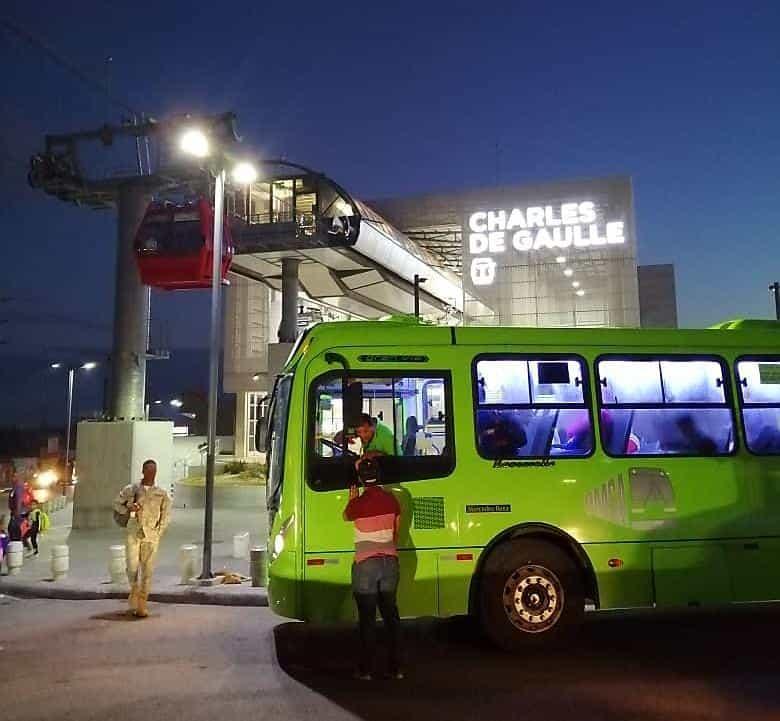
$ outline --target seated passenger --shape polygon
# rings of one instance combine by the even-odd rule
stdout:
[[[496,412],[492,412],[486,417],[480,412],[478,433],[479,439],[479,445],[485,455],[491,458],[508,458],[515,457],[520,448],[526,445],[528,439],[525,431],[520,421],[511,415],[503,414]]]
[[[761,429],[754,442],[750,444],[753,452],[761,454],[775,454],[780,453],[780,430],[773,426],[769,425],[764,425]]]
[[[406,421],[406,427],[404,436],[402,442],[402,455],[407,456],[412,456],[416,455],[417,445],[417,433],[421,428],[418,424],[415,416],[409,416]]]
[[[716,455],[718,450],[716,444],[711,438],[700,431],[691,415],[686,414],[677,418],[676,423],[677,428],[683,439],[684,445],[675,449],[683,453],[690,452],[698,455],[709,456]]]
[[[586,417],[583,419],[579,420],[567,430],[567,440],[561,446],[565,453],[578,454],[582,455],[589,453],[592,449],[592,438],[590,420]]]

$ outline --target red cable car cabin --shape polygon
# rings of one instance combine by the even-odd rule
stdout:
[[[181,204],[153,202],[149,205],[136,235],[135,246],[140,275],[143,283],[160,289],[177,290],[211,287],[214,213],[212,206],[201,196],[195,201]],[[233,255],[233,246],[229,225],[226,217],[223,226],[223,241],[221,271],[221,279],[226,277]]]

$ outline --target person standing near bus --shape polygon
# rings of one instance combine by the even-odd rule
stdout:
[[[343,514],[344,520],[354,522],[355,534],[355,557],[352,569],[352,588],[358,611],[361,650],[357,678],[371,681],[376,649],[376,611],[378,606],[389,637],[389,673],[392,678],[402,680],[401,657],[401,629],[396,597],[400,574],[397,541],[401,511],[397,499],[381,487],[381,468],[374,457],[364,457],[358,465],[358,480],[365,488],[361,495],[356,484],[350,488],[348,503]]]
[[[148,616],[147,599],[150,591],[155,559],[160,541],[170,521],[170,500],[166,492],[155,485],[157,466],[156,461],[149,459],[142,464],[142,479],[140,483],[129,484],[120,492],[113,505],[115,512],[121,516],[127,516],[126,524],[127,532],[126,547],[128,579],[131,587],[128,602],[131,614],[143,618]]]

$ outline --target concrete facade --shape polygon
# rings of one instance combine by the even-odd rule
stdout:
[[[676,328],[678,324],[675,275],[674,265],[670,264],[638,266],[638,281],[640,305],[640,320],[642,328]]]
[[[142,463],[149,458],[157,462],[157,485],[167,491],[170,489],[173,472],[173,423],[166,421],[119,421],[99,422],[85,421],[78,424],[76,468],[79,479],[74,498],[73,529],[105,528],[114,525],[112,507],[113,499],[124,486],[141,478]]]

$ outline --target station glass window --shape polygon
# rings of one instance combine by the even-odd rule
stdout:
[[[362,375],[330,373],[319,379],[313,387],[310,459],[308,476],[311,487],[322,491],[348,487],[355,479],[355,462],[365,450],[379,450],[383,482],[390,483],[446,476],[452,469],[454,461],[451,414],[451,385],[448,373]],[[369,440],[366,449],[358,427],[364,424],[367,415],[374,438]]]
[[[741,410],[747,447],[753,453],[760,455],[780,455],[780,357],[769,357],[765,358],[741,359],[735,364],[741,404]]]
[[[252,392],[247,393],[246,418],[247,444],[247,451],[248,455],[253,455],[261,451],[262,447],[259,443],[265,436],[265,425],[267,421],[268,400],[268,395],[264,393]]]
[[[600,419],[602,444],[608,455],[620,457],[629,456],[708,456],[729,455],[735,448],[733,418],[726,391],[726,374],[721,360],[710,358],[679,359],[654,357],[612,357],[598,360],[597,371],[599,383]]]
[[[591,454],[594,445],[592,423],[587,404],[584,361],[571,357],[532,357],[514,356],[490,357],[482,356],[475,362],[476,430],[478,451],[484,458],[499,459],[582,457]]]

